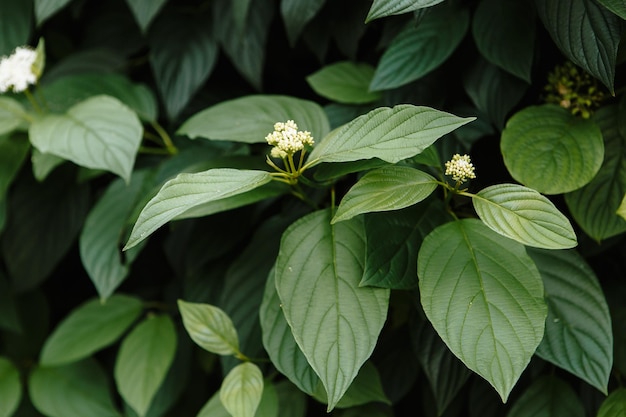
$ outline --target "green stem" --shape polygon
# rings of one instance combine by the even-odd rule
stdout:
[[[43,114],[42,110],[37,101],[33,95],[28,88],[24,90],[24,93],[28,100],[31,104],[36,112],[40,114]]]
[[[151,121],[151,125],[158,134],[162,140],[166,147],[167,151],[170,155],[174,155],[178,153],[178,150],[171,140],[171,138],[164,128],[156,121]]]

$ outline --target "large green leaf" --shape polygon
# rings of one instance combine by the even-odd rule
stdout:
[[[383,54],[379,62],[370,86],[370,90],[385,90],[401,86],[418,79],[440,66],[455,50],[463,38],[469,25],[469,14],[467,10],[454,7],[445,4],[434,9],[424,17],[417,27],[410,26],[406,28],[396,37]]]
[[[4,135],[10,133],[18,128],[23,127],[28,117],[24,108],[19,102],[11,98],[0,96],[0,135]]]
[[[502,133],[501,148],[505,164],[512,176],[521,183],[545,194],[556,194],[569,192],[580,188],[592,180],[600,168],[604,154],[604,148],[601,131],[594,121],[575,117],[566,110],[555,105],[544,105],[527,107],[511,117]]]
[[[34,8],[37,25],[40,26],[43,22],[63,8],[72,0],[34,0]]]
[[[386,107],[378,108],[333,131],[314,147],[308,159],[315,164],[323,162],[345,162],[365,159],[378,158],[393,163],[419,154],[439,138],[465,124],[471,122],[475,118],[463,118],[427,107],[408,105],[398,105],[392,108]]]
[[[283,308],[284,315],[292,330],[293,336],[310,364],[322,381],[328,395],[328,410],[332,410],[351,384],[365,360],[371,355],[387,313],[389,290],[369,287],[358,287],[363,271],[365,252],[364,226],[361,219],[354,219],[334,225],[330,224],[331,211],[323,210],[307,215],[291,225],[283,235],[276,265],[276,286]]]
[[[123,295],[113,295],[104,304],[98,300],[92,300],[74,309],[58,326],[47,339],[41,353],[40,363],[45,366],[61,365],[79,360],[113,343],[123,334],[142,312],[142,301],[136,298]]]
[[[617,106],[609,106],[599,110],[594,114],[593,119],[601,128],[605,146],[604,160],[599,171],[590,183],[580,189],[565,195],[565,200],[574,219],[586,234],[599,241],[619,234],[626,231],[626,221],[616,213],[626,192],[626,127],[624,123],[624,112],[620,112]]]
[[[535,0],[538,13],[556,45],[572,61],[600,80],[612,93],[615,74],[616,58],[621,35],[621,19],[603,7],[593,0]]]
[[[287,96],[271,95],[253,95],[222,102],[194,115],[181,126],[177,133],[194,138],[200,137],[209,139],[234,141],[249,143],[266,143],[265,136],[273,131],[275,123],[294,119],[300,130],[308,130],[317,141],[321,140],[330,130],[328,120],[322,108],[314,102]]]
[[[143,32],[145,32],[154,18],[159,12],[165,4],[167,0],[155,0],[147,2],[140,0],[125,0],[131,10],[139,26]]]
[[[472,196],[473,205],[480,219],[494,231],[528,246],[551,249],[567,249],[577,245],[576,235],[569,221],[554,205],[551,201],[533,189],[515,184],[497,184],[486,188]]]
[[[225,168],[218,168],[196,173],[183,173],[164,184],[155,197],[150,200],[141,212],[124,249],[129,249],[136,245],[147,237],[160,227],[176,217],[184,215],[188,211],[197,207],[211,202],[223,200],[236,195],[245,193],[270,182],[272,178],[268,172],[253,170],[240,170]]]
[[[95,96],[72,107],[64,115],[49,115],[41,118],[32,123],[29,132],[30,140],[41,152],[53,154],[70,160],[87,168],[108,170],[129,181],[136,155],[142,138],[143,128],[136,114],[115,98],[108,96]]]
[[[421,300],[425,312],[435,329],[452,352],[470,368],[488,381],[505,401],[543,337],[547,309],[543,296],[543,286],[541,277],[531,258],[527,255],[523,245],[495,233],[477,219],[465,219],[440,226],[425,238],[418,256],[418,271]]]
[[[600,408],[598,412],[597,417],[622,417],[626,415],[626,388],[619,388],[614,391],[605,399]]]
[[[150,316],[134,328],[131,333],[126,336],[122,342],[117,356],[114,370],[116,383],[119,392],[122,397],[135,411],[141,417],[145,416],[154,397],[165,378],[174,358],[177,343],[176,332],[171,318],[167,314],[157,316]]]
[[[583,406],[577,395],[567,383],[552,375],[548,376],[543,376],[533,382],[531,386],[524,391],[507,414],[507,417],[522,417],[539,416],[562,417],[585,417],[585,412]]]
[[[529,83],[531,82],[531,70],[534,53],[535,39],[535,11],[529,4],[512,0],[483,0],[477,7],[473,17],[472,27],[473,37],[481,54],[491,62],[503,69]]]
[[[262,373],[258,366],[250,362],[244,362],[231,370],[228,375],[224,378],[220,391],[220,400],[225,409],[234,417],[254,417],[261,400],[264,386]]]
[[[611,11],[620,17],[626,20],[626,1],[622,0],[598,0],[600,4],[601,4]]]
[[[204,349],[210,352],[222,355],[226,355],[239,354],[239,342],[237,332],[229,316],[222,310],[217,307],[208,304],[194,303],[186,302],[182,300],[178,300],[178,305],[183,319],[183,323],[192,340]]]
[[[280,9],[290,45],[293,47],[296,43],[302,31],[308,22],[311,21],[320,10],[326,1],[327,0],[281,0]]]
[[[17,369],[7,358],[0,356],[0,398],[3,398],[0,402],[0,417],[11,417],[18,406],[20,402],[22,394],[22,388],[19,371]]]
[[[374,0],[367,17],[365,23],[367,23],[375,19],[387,16],[407,13],[416,10],[433,6],[440,3],[445,0]]]
[[[374,68],[365,63],[354,63],[350,61],[342,61],[324,67],[320,69],[306,78],[307,82],[316,93],[331,100],[341,103],[358,104],[369,103],[379,99],[383,96],[378,92],[370,92],[368,87],[374,74]]]
[[[97,363],[91,359],[86,360],[59,367],[36,367],[32,372],[29,379],[29,394],[34,406],[43,414],[50,417],[121,417],[120,413],[114,407],[109,390],[109,383],[105,373]]]
[[[350,219],[355,216],[364,213],[397,210],[413,205],[427,198],[437,187],[437,180],[430,175],[414,168],[402,166],[389,166],[368,172],[351,188],[343,198],[331,222],[332,224]]]
[[[27,43],[30,37],[32,25],[33,5],[32,1],[16,0],[2,0],[0,3],[0,56],[9,55],[16,47],[21,46]]]
[[[576,251],[552,251],[529,249],[528,252],[536,264],[543,279],[545,290],[545,298],[548,305],[548,315],[544,339],[535,352],[542,358],[553,363],[579,377],[606,394],[608,381],[610,376],[613,362],[613,337],[609,309],[601,287],[593,271]]]

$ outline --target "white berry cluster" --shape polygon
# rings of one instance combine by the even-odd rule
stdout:
[[[309,131],[299,131],[296,123],[292,120],[289,120],[284,123],[279,122],[274,124],[274,132],[268,134],[265,138],[269,145],[274,146],[271,151],[271,156],[275,158],[285,158],[289,155],[292,155],[296,152],[302,150],[306,145],[311,146],[315,143]]]
[[[17,93],[26,90],[28,86],[37,82],[37,75],[34,71],[34,66],[37,56],[36,50],[26,47],[18,47],[9,57],[3,56],[0,61],[0,93],[4,93],[10,90]]]
[[[452,176],[453,180],[460,182],[464,182],[468,179],[476,178],[475,173],[474,167],[470,160],[470,156],[466,155],[455,154],[451,161],[447,161],[445,164],[446,169],[445,174]]]

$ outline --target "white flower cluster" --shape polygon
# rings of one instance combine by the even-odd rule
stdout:
[[[27,89],[28,85],[37,83],[37,76],[32,69],[37,57],[36,51],[27,47],[18,47],[9,57],[3,56],[0,61],[0,93],[4,93],[10,90],[14,92],[21,92]]]
[[[274,124],[274,132],[268,134],[265,138],[269,145],[274,146],[271,151],[271,156],[275,158],[284,158],[295,153],[296,152],[302,150],[306,145],[311,146],[315,143],[309,131],[299,131],[296,123],[292,120],[289,120],[284,123],[279,122]]]
[[[451,175],[454,181],[464,182],[468,179],[476,178],[473,164],[472,164],[468,155],[463,155],[455,154],[451,161],[447,161],[445,164],[446,170],[444,175]]]

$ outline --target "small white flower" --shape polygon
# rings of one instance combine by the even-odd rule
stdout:
[[[446,168],[445,175],[451,175],[454,181],[464,182],[468,179],[476,178],[473,165],[468,155],[463,155],[455,154],[452,159],[452,160],[445,163]]]
[[[0,93],[4,93],[10,90],[14,92],[21,92],[27,89],[28,85],[37,83],[37,76],[32,69],[37,57],[36,51],[27,47],[18,47],[9,57],[3,57],[0,61]]]
[[[309,131],[298,131],[298,128],[296,124],[293,120],[289,120],[284,123],[279,122],[274,124],[274,131],[266,136],[266,140],[268,144],[274,146],[271,152],[271,156],[277,158],[284,158],[301,150],[306,146],[311,146],[315,143]]]

